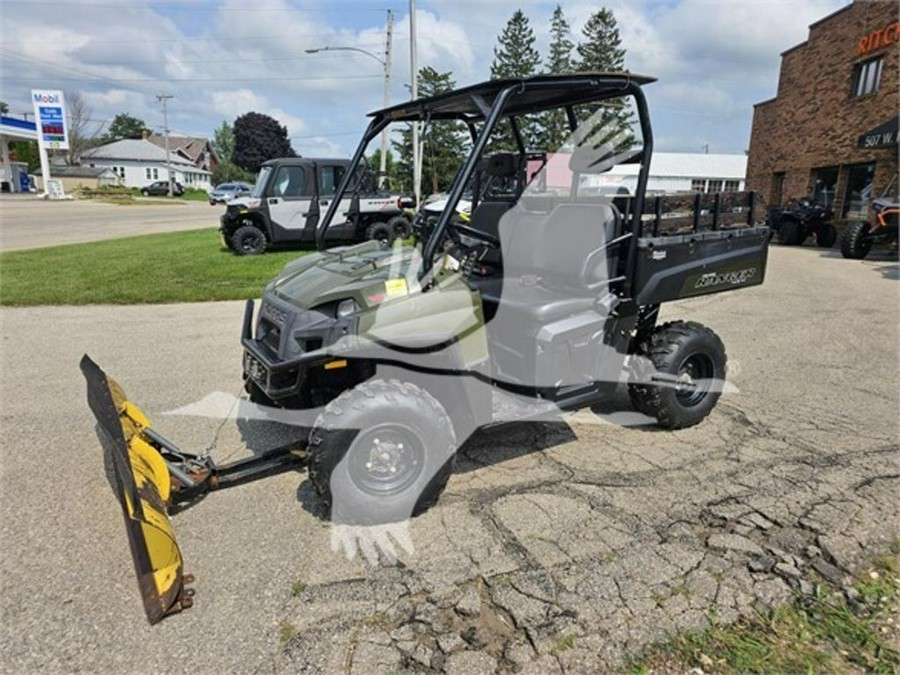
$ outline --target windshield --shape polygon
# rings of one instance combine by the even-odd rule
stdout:
[[[268,181],[269,176],[272,171],[272,166],[262,166],[259,173],[251,194],[255,198],[262,198],[264,193],[265,187]]]

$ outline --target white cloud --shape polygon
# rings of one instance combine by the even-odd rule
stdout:
[[[238,89],[240,90],[218,91],[212,92],[211,97],[212,108],[215,112],[229,120],[233,119],[248,112],[257,112],[271,116],[283,125],[287,127],[289,136],[300,134],[307,130],[307,125],[302,119],[270,104],[266,98],[248,89]]]

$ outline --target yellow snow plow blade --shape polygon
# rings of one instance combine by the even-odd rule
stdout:
[[[167,505],[172,487],[169,467],[161,454],[154,446],[149,421],[139,409],[128,401],[121,387],[85,355],[80,365],[87,382],[88,403],[98,423],[108,463],[112,468],[113,489],[122,507],[126,529],[141,595],[148,620],[152,625],[169,614],[191,607],[193,592],[184,586],[193,579],[183,572],[182,558],[167,512]]]

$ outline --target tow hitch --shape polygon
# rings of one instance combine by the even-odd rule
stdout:
[[[306,463],[306,442],[300,442],[276,448],[259,456],[217,466],[209,456],[187,453],[153,429],[144,413],[128,400],[122,388],[85,354],[79,364],[87,382],[88,403],[97,421],[104,450],[112,469],[112,487],[121,505],[138,583],[148,621],[153,625],[164,617],[192,606],[194,591],[188,587],[195,579],[184,571],[182,557],[169,516],[170,511],[183,508],[209,492],[235,486],[261,478],[304,467]]]

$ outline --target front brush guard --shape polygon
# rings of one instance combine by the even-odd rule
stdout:
[[[200,456],[185,452],[151,428],[149,421],[140,409],[128,401],[122,388],[86,355],[79,364],[87,382],[87,397],[111,463],[113,489],[121,505],[138,583],[148,621],[153,625],[166,616],[192,607],[194,591],[186,587],[194,581],[192,575],[184,574],[182,558],[168,513],[179,505],[188,505],[210,491],[234,486],[304,466],[306,462],[306,444],[302,442],[279,447],[259,456],[218,467],[208,455]]]

